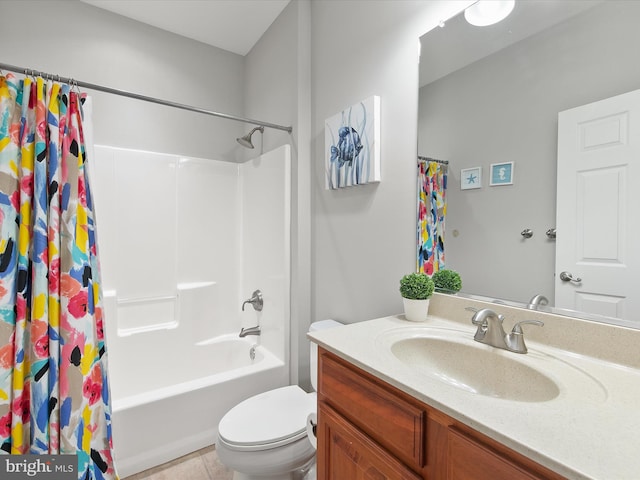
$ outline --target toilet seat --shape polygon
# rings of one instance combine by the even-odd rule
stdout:
[[[240,403],[231,409],[221,420],[218,427],[219,440],[223,442],[228,448],[238,451],[259,451],[278,447],[295,442],[306,436],[306,419],[309,414],[316,411],[316,394],[306,392],[296,385],[271,390],[252,397]]]

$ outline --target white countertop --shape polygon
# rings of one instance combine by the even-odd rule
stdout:
[[[312,341],[405,392],[570,479],[625,480],[640,480],[640,369],[528,340],[529,354],[523,355],[496,349],[497,354],[517,357],[518,361],[530,364],[556,381],[560,388],[560,394],[551,400],[539,402],[514,401],[491,397],[464,390],[430,377],[402,363],[389,352],[389,337],[398,336],[398,329],[429,330],[447,332],[448,328],[453,335],[474,337],[474,325],[432,316],[424,323],[408,322],[400,315],[361,322],[307,334]]]

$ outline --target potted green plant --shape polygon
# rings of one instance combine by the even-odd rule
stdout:
[[[425,321],[428,315],[429,301],[434,291],[435,286],[431,277],[424,273],[415,272],[403,276],[400,281],[400,292],[403,299],[405,318],[411,321]]]
[[[462,282],[459,273],[453,270],[447,269],[436,271],[432,276],[434,282],[435,288],[438,292],[447,293],[457,293],[462,287]]]

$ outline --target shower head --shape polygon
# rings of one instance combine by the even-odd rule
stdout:
[[[255,148],[251,141],[252,134],[256,131],[260,131],[260,133],[264,133],[264,126],[260,126],[252,129],[249,133],[242,137],[240,137],[236,139],[239,144],[247,148],[251,149]]]

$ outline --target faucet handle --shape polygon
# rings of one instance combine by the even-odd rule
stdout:
[[[256,311],[261,311],[263,308],[263,298],[261,290],[258,289],[253,292],[251,298],[245,300],[242,304],[242,311],[244,311],[245,304],[250,303]]]
[[[465,310],[476,311],[471,320],[472,324],[479,326],[486,326],[487,322],[487,317],[491,316],[497,318],[501,325],[505,318],[502,314],[498,314],[492,310],[485,308],[480,310],[473,307],[466,307]]]
[[[527,320],[516,323],[513,327],[511,333],[516,334],[523,334],[523,331],[521,325],[524,324],[531,324],[539,326],[544,326],[544,322],[537,320]]]
[[[526,354],[528,350],[524,340],[524,336],[521,325],[524,324],[531,324],[539,326],[543,326],[545,324],[541,321],[535,320],[526,320],[516,323],[513,327],[511,333],[505,337],[505,341],[508,348],[511,352]]]
[[[483,324],[485,320],[478,320],[476,314],[481,310],[475,307],[467,306],[469,307],[465,307],[465,310],[470,311],[475,313],[472,317],[471,321],[473,325],[479,326]]]

